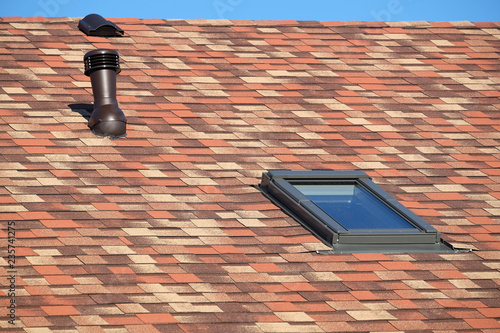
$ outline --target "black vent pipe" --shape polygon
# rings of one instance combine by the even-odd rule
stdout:
[[[119,64],[119,56],[117,51],[109,49],[96,49],[85,54],[84,58],[85,70],[85,75],[90,76],[94,99],[94,109],[88,123],[88,126],[94,134],[102,136],[121,137],[126,135],[126,118],[123,112],[119,107],[116,97],[116,76],[121,70]]]

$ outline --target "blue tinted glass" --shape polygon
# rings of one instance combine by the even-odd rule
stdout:
[[[293,185],[302,193],[345,228],[349,230],[356,229],[415,229],[415,227],[386,205],[368,192],[365,188],[352,184],[338,184],[329,185]]]

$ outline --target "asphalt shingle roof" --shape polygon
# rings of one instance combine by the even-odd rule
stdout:
[[[110,19],[125,30],[125,38],[87,37],[77,29],[78,18],[4,18],[0,20],[0,208],[2,248],[7,248],[7,221],[16,221],[16,326],[8,324],[5,314],[0,327],[29,332],[330,332],[369,331],[500,332],[500,74],[500,23],[228,21]],[[443,238],[456,245],[473,248],[474,252],[458,254],[363,254],[319,255],[314,251],[328,248],[275,206],[255,188],[263,172],[273,169],[309,170],[313,169],[364,170],[382,187],[443,233]],[[114,140],[94,136],[87,127],[93,99],[90,82],[83,72],[83,54],[96,48],[110,48],[119,51],[122,71],[118,77],[118,100],[129,121],[126,139]],[[7,255],[3,252],[1,273],[8,276]],[[10,297],[1,297],[2,308],[9,305]]]

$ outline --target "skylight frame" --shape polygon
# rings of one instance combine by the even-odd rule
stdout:
[[[313,171],[300,171],[275,170],[263,173],[260,188],[262,193],[325,243],[332,247],[332,252],[337,253],[372,252],[396,253],[407,252],[455,252],[452,246],[440,238],[441,234],[433,227],[403,205],[396,199],[372,181],[370,177],[362,171],[333,171],[329,170]],[[410,223],[415,228],[411,229],[348,229],[344,227],[324,211],[293,185],[300,184],[313,184],[346,183],[353,183],[367,190],[370,194]]]

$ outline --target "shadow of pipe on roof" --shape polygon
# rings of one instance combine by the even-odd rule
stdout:
[[[88,122],[93,111],[93,104],[83,103],[77,103],[75,104],[68,104],[68,107],[70,107],[72,111],[77,113],[81,115]]]

